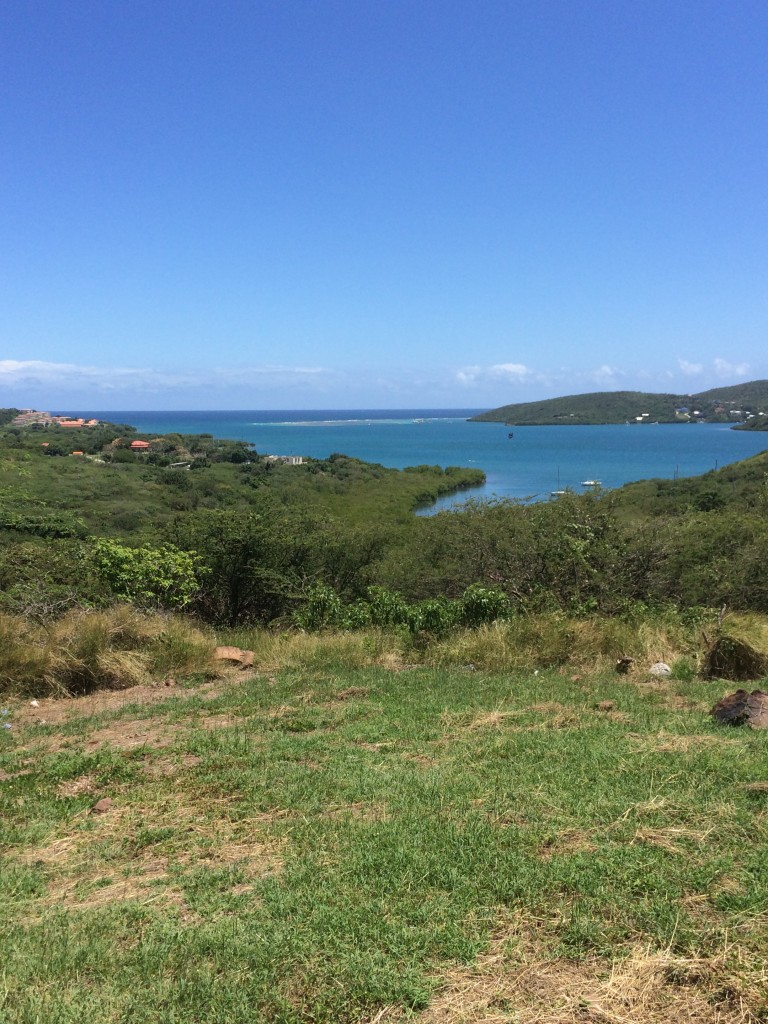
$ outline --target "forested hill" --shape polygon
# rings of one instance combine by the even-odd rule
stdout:
[[[737,425],[735,429],[743,430],[762,431],[768,431],[768,414],[761,415],[756,415],[750,418],[745,422]]]
[[[687,395],[650,393],[634,391],[600,392],[549,399],[540,401],[507,405],[475,416],[473,422],[500,422],[512,425],[570,425],[657,422],[741,422],[751,417],[768,412],[768,381],[762,380]]]

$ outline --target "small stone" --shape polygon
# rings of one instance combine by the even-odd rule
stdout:
[[[34,699],[30,701],[30,706],[33,707],[39,707],[39,701],[35,699]]]
[[[107,813],[112,809],[114,801],[111,798],[107,797],[101,799],[94,804],[91,809],[92,813],[97,814],[103,814]]]
[[[649,670],[650,675],[658,677],[665,677],[671,675],[671,670],[670,666],[663,662],[659,662],[652,665]]]

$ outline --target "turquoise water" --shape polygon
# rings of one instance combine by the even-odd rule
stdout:
[[[431,511],[474,497],[547,498],[553,490],[568,488],[583,490],[583,480],[599,480],[606,489],[643,478],[694,475],[750,456],[768,448],[767,433],[735,431],[722,424],[507,427],[501,424],[469,423],[466,419],[479,410],[421,410],[400,410],[184,412],[78,411],[78,415],[93,415],[106,420],[133,424],[141,432],[211,433],[215,436],[248,441],[262,454],[295,454],[321,458],[339,452],[395,468],[418,464],[471,466],[483,469],[488,476],[485,487],[441,500]]]

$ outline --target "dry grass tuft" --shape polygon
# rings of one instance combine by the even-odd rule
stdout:
[[[729,615],[719,627],[716,635],[708,646],[703,659],[703,674],[709,678],[719,678],[736,681],[758,680],[768,674],[768,624],[762,616],[746,614]]]
[[[0,615],[0,689],[10,693],[69,695],[88,693],[100,689],[120,689],[145,683],[153,676],[206,670],[210,664],[213,648],[213,640],[183,617],[157,613],[145,614],[129,606],[117,606],[104,611],[76,609],[44,628],[19,617]]]
[[[467,728],[471,730],[489,728],[500,728],[508,719],[516,717],[517,713],[512,711],[491,710],[476,715],[469,723]]]
[[[239,630],[230,637],[233,642],[254,651],[254,661],[261,671],[266,673],[289,669],[315,671],[379,667],[399,672],[407,667],[403,637],[374,630],[370,631],[308,634],[303,632],[276,632],[264,629]]]
[[[674,734],[662,730],[655,736],[640,736],[630,733],[627,738],[635,745],[644,749],[651,749],[657,752],[676,753],[686,753],[724,744],[731,745],[742,742],[740,738],[709,734]]]
[[[369,688],[364,686],[351,686],[332,695],[331,702],[344,702],[351,699],[367,696],[369,693]]]
[[[358,820],[365,822],[377,822],[386,821],[389,816],[386,807],[381,804],[370,804],[362,802],[326,807],[323,812],[323,816],[333,819],[340,818],[346,818]]]
[[[737,947],[729,946],[712,958],[678,958],[669,951],[634,947],[626,958],[607,963],[594,960],[583,963],[542,958],[535,940],[516,926],[494,937],[487,951],[471,967],[459,966],[448,975],[428,1008],[416,1018],[424,1024],[618,1024],[757,1024],[768,977],[762,964],[751,962]],[[378,1018],[383,1021],[398,1019],[394,1010]]]
[[[613,671],[618,658],[632,657],[638,665],[649,665],[660,660],[672,663],[681,657],[697,659],[700,643],[699,636],[673,616],[648,618],[633,623],[616,617],[570,618],[559,612],[546,615],[522,616],[506,622],[497,622],[472,630],[458,631],[450,637],[434,644],[427,653],[427,661],[438,666],[472,665],[490,671],[546,669],[559,666],[588,671]]]
[[[641,842],[661,848],[672,853],[684,855],[689,851],[679,844],[679,840],[687,840],[701,845],[711,833],[712,829],[702,831],[683,827],[667,827],[665,828],[638,828],[632,842]]]
[[[86,910],[125,900],[181,905],[180,872],[237,866],[250,882],[281,873],[283,865],[283,842],[266,838],[265,829],[273,819],[268,815],[240,821],[231,820],[229,802],[223,798],[202,800],[192,805],[180,793],[151,803],[118,804],[106,815],[95,818],[84,811],[69,822],[69,832],[39,846],[20,851],[16,858],[22,863],[42,867],[47,875],[46,893],[37,901],[41,909],[53,905]],[[153,843],[144,846],[142,837],[153,834],[160,836],[161,850]]]

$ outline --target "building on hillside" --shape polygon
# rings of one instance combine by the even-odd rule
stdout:
[[[51,415],[48,411],[24,410],[11,421],[11,426],[41,426],[45,427],[56,426],[75,428],[100,426],[100,420],[92,418],[86,421],[83,417],[74,418],[60,415]]]
[[[135,451],[147,451],[150,447],[150,443],[146,441],[140,440],[133,440],[130,445],[130,450]]]
[[[287,465],[302,465],[304,461],[303,457],[294,455],[286,456],[270,455],[265,457],[265,461],[269,463],[279,463]]]

